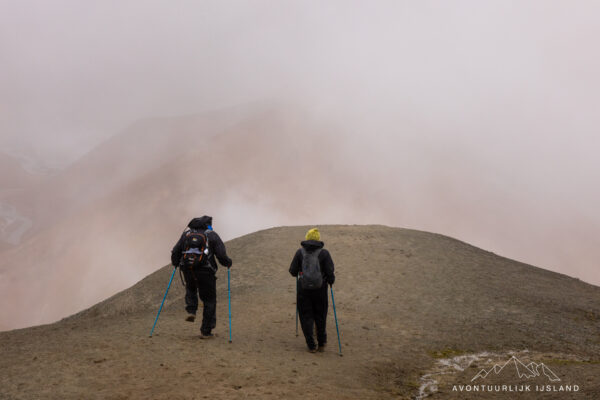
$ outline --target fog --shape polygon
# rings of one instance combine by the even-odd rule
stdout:
[[[346,122],[358,115],[345,112],[353,105],[370,122],[400,114],[427,120],[431,127],[446,135],[476,142],[477,147],[494,143],[493,138],[501,137],[499,153],[515,147],[504,147],[520,137],[528,147],[550,139],[552,148],[559,147],[566,130],[577,139],[590,139],[598,98],[596,94],[598,57],[594,50],[599,29],[594,18],[598,6],[593,2],[580,2],[576,8],[561,2],[428,2],[227,2],[163,2],[138,0],[113,2],[41,1],[3,1],[0,16],[2,56],[2,140],[28,152],[32,142],[39,154],[77,155],[133,121],[147,116],[184,114],[268,96],[288,95],[338,110],[337,117]],[[456,132],[446,128],[449,123],[461,127]],[[562,134],[543,132],[549,128]]]
[[[308,135],[306,140],[325,141],[336,161],[308,156],[316,174],[298,174],[298,181],[311,181],[321,168],[341,192],[355,197],[317,199],[315,207],[271,207],[269,196],[282,198],[275,185],[265,185],[259,199],[238,186],[205,211],[222,220],[221,233],[226,239],[269,226],[304,223],[376,223],[439,232],[511,258],[600,284],[597,261],[600,255],[600,170],[598,161],[600,109],[600,55],[596,50],[600,37],[598,2],[511,1],[375,1],[249,1],[93,1],[0,1],[0,144],[2,152],[27,161],[29,170],[52,171],[66,168],[108,139],[147,118],[190,115],[260,102],[276,104],[326,128],[321,136]],[[28,204],[0,204],[3,208],[21,210],[20,218],[30,218]],[[227,146],[220,155],[219,172],[227,176]],[[33,217],[34,225],[43,219],[51,227],[52,209]],[[194,213],[187,203],[181,207],[184,222]],[[302,132],[289,138],[289,146],[297,146]],[[111,179],[111,186],[95,188],[108,193],[118,186]],[[14,187],[13,179],[10,185],[0,189],[0,194]],[[166,255],[173,244],[165,244]]]

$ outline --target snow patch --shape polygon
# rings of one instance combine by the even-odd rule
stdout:
[[[16,207],[5,203],[0,203],[0,240],[13,245],[18,245],[21,241],[22,236],[31,228],[33,224],[32,220],[18,213]]]

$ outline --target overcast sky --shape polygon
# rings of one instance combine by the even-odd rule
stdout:
[[[458,163],[471,180],[485,181],[491,192],[477,193],[483,205],[498,201],[495,194],[507,187],[514,209],[512,218],[520,223],[506,227],[507,237],[534,222],[539,227],[536,247],[527,261],[552,263],[536,257],[544,244],[556,248],[566,236],[579,235],[589,251],[576,261],[578,249],[570,250],[565,262],[584,262],[590,277],[600,230],[599,141],[600,111],[600,56],[597,50],[600,37],[600,3],[593,1],[235,1],[66,1],[0,1],[0,144],[3,150],[31,154],[44,163],[66,163],[140,118],[191,113],[266,98],[289,98],[343,127],[345,139],[369,150],[368,163],[391,163],[389,170],[411,167],[407,162],[392,164],[398,147],[414,149],[414,161],[427,159],[427,172],[422,170],[413,178],[435,186],[441,194],[458,188],[448,184],[449,163]],[[518,246],[527,247],[527,241],[520,236]],[[419,221],[411,221],[412,227],[419,228]]]

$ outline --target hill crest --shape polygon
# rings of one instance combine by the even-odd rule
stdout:
[[[435,354],[469,354],[492,350],[498,354],[527,349],[530,358],[520,358],[525,364],[545,362],[566,383],[584,380],[586,394],[600,394],[598,384],[586,379],[600,373],[596,356],[600,350],[597,334],[600,324],[600,288],[562,275],[503,258],[448,237],[420,231],[382,226],[344,225],[317,225],[336,265],[335,295],[345,357],[337,357],[334,348],[336,337],[331,313],[328,319],[330,350],[316,357],[306,352],[303,340],[294,336],[294,280],[288,273],[290,260],[309,226],[276,227],[227,241],[228,252],[234,262],[232,269],[233,344],[227,344],[227,277],[222,269],[218,271],[217,338],[209,343],[198,339],[198,326],[184,322],[183,289],[175,277],[152,339],[147,337],[173,268],[167,265],[131,287],[90,308],[54,324],[0,333],[2,347],[0,393],[7,397],[75,397],[92,393],[91,398],[191,398],[201,391],[212,398],[303,398],[307,395],[365,399],[408,398],[415,396],[420,381],[436,363]],[[445,393],[452,382],[463,379],[466,384],[479,370],[467,369],[462,373],[455,372],[436,385]],[[316,387],[305,386],[308,381],[319,382]],[[559,360],[571,360],[557,366]]]

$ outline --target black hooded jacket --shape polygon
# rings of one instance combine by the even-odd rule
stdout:
[[[210,229],[207,233],[209,248],[209,262],[215,271],[216,271],[218,267],[214,256],[218,259],[219,263],[226,267],[231,267],[232,261],[227,255],[225,246],[218,234]],[[185,230],[172,250],[171,259],[173,265],[178,266],[181,260],[184,242],[186,234],[189,230],[193,230],[206,231],[212,224],[212,217],[208,216],[201,217],[192,219],[188,225],[188,229]]]
[[[324,247],[324,243],[321,241],[311,240],[301,241],[301,245],[308,251],[313,251],[317,249],[322,249],[318,258],[324,280],[323,286],[326,287],[327,283],[331,285],[335,282],[334,268],[334,264],[330,254]],[[301,249],[298,249],[291,263],[289,271],[292,276],[298,276],[298,274],[302,269],[302,262],[303,257]]]

